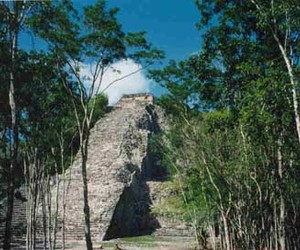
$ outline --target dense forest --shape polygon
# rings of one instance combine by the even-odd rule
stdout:
[[[0,111],[1,137],[1,199],[5,198],[7,206],[5,220],[5,231],[3,249],[10,249],[11,235],[11,225],[14,203],[15,189],[25,183],[28,204],[27,249],[35,249],[36,213],[39,201],[42,200],[44,209],[51,213],[49,193],[51,176],[60,174],[64,174],[73,159],[74,154],[78,151],[81,156],[86,234],[87,249],[92,249],[89,220],[88,189],[86,178],[86,162],[88,158],[88,151],[89,133],[92,126],[107,110],[107,97],[99,91],[103,76],[107,68],[116,61],[123,59],[132,59],[146,67],[163,56],[162,52],[152,47],[150,43],[145,39],[145,32],[125,33],[116,17],[118,8],[108,9],[105,1],[101,0],[94,5],[85,7],[82,14],[75,9],[70,1],[1,1],[0,7],[1,29],[0,37],[1,41],[1,61],[0,65],[1,75],[0,95],[1,103]],[[44,41],[47,46],[45,50],[23,50],[19,43],[20,37],[23,33],[28,33]],[[86,85],[86,76],[81,73],[82,63],[92,63],[91,76]],[[55,248],[55,237],[51,238],[52,232],[48,237],[51,250]],[[55,236],[55,218],[47,224]],[[115,78],[110,84],[119,80]]]
[[[166,136],[167,143],[162,144],[165,164],[172,170],[175,183],[174,190],[179,194],[176,199],[170,199],[170,205],[175,205],[183,215],[194,224],[195,232],[199,242],[205,244],[207,238],[219,235],[221,239],[221,249],[300,249],[299,222],[300,205],[299,200],[300,181],[299,156],[300,131],[299,112],[299,48],[300,7],[298,1],[262,1],[258,0],[240,1],[202,1],[198,0],[196,4],[202,16],[197,26],[200,31],[204,29],[203,46],[199,52],[183,61],[177,62],[172,61],[162,70],[152,72],[154,78],[169,90],[169,94],[161,98],[160,102],[172,116],[172,127]]]
[[[169,198],[167,206],[174,207],[172,216],[182,216],[192,225],[199,246],[206,247],[209,239],[212,249],[300,249],[300,121],[299,110],[300,6],[298,0],[196,0],[195,5],[201,16],[196,26],[204,41],[198,52],[181,61],[170,61],[163,69],[149,69],[149,76],[167,89],[167,93],[158,99],[158,104],[163,107],[170,120],[169,128],[155,143],[162,157],[162,162],[168,169],[174,195]],[[93,249],[90,232],[87,174],[88,147],[90,131],[96,121],[109,110],[107,97],[99,89],[103,76],[110,65],[122,59],[131,59],[143,65],[141,71],[164,57],[164,53],[154,47],[147,41],[145,32],[124,32],[117,18],[118,9],[107,7],[105,0],[98,0],[95,5],[87,6],[80,13],[73,7],[72,1],[63,0],[59,1],[1,1],[0,6],[0,172],[0,199],[5,201],[5,231],[3,249],[11,249],[11,223],[16,189],[23,185],[26,187],[28,208],[27,240],[26,249],[35,249],[35,219],[38,203],[42,201],[45,214],[50,211],[48,195],[52,176],[60,177],[71,164],[76,153],[81,154],[81,162],[84,202],[86,249]],[[45,49],[24,50],[20,44],[20,35],[28,33],[46,43]],[[52,231],[47,237],[49,249],[55,249],[56,216],[46,223]],[[86,85],[86,78],[80,71],[82,63],[92,63],[92,78]],[[111,85],[119,80],[114,78]]]

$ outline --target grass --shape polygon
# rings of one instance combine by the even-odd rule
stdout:
[[[115,244],[118,244],[122,249],[129,250],[167,250],[171,249],[178,250],[185,250],[194,249],[195,243],[193,238],[180,237],[161,237],[149,235],[149,236],[128,237],[115,239],[108,241],[98,242],[94,242],[94,249],[100,249],[100,245],[106,250],[115,250]],[[74,242],[67,247],[67,249],[81,250],[85,249],[85,245],[83,241],[81,242]]]

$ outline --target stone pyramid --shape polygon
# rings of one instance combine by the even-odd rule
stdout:
[[[149,151],[149,141],[153,135],[158,133],[165,122],[162,110],[153,104],[153,96],[148,94],[126,95],[121,99],[112,112],[108,113],[104,118],[97,122],[91,132],[89,146],[89,155],[87,164],[89,200],[92,237],[96,240],[102,240],[125,236],[136,235],[153,230],[158,225],[153,218],[149,215],[150,199],[146,181],[155,175],[155,161]],[[84,224],[82,182],[80,159],[77,159],[66,175],[66,182],[69,182],[66,195],[65,226],[67,239],[84,239]],[[59,221],[62,217],[62,207],[59,211]]]

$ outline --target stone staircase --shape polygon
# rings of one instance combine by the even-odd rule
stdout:
[[[158,116],[162,117],[162,113],[156,114],[157,110],[161,111],[157,107],[137,101],[134,101],[125,105],[119,104],[113,111],[97,122],[91,132],[89,144],[89,158],[87,164],[91,229],[92,237],[96,241],[135,234],[139,234],[142,224],[141,220],[145,220],[145,214],[149,213],[149,194],[145,195],[141,191],[145,182],[142,177],[151,167],[151,161],[144,161],[148,156],[148,148],[149,138],[154,134],[158,132],[159,123]],[[66,179],[71,180],[67,191],[66,200],[65,233],[65,239],[75,239],[80,240],[84,239],[84,229],[83,200],[80,158],[78,157],[66,175]],[[137,204],[143,203],[143,209],[137,208]],[[59,215],[60,221],[63,215],[60,208]]]
[[[20,242],[24,243],[26,232],[26,202],[23,200],[19,199],[15,197],[14,200],[14,205],[12,225],[13,237],[13,244],[14,248],[12,249],[19,249]],[[3,223],[0,223],[0,249],[2,248],[3,238],[4,240],[5,228],[5,222],[1,222]],[[0,212],[0,220],[3,221],[5,217],[4,217],[6,212],[5,207],[6,200],[1,201],[3,202],[4,207]],[[17,191],[21,193],[25,191],[21,189]]]
[[[183,222],[184,220],[180,218],[172,216],[172,219],[162,215],[155,215],[155,217],[160,226],[155,231],[153,234],[157,236],[169,236],[173,237],[177,236],[182,237],[188,237],[193,236],[194,233],[191,226],[192,225],[188,225]],[[172,191],[168,188],[167,182],[155,181],[147,181],[147,186],[149,190],[150,197],[151,203],[151,208],[157,206],[161,206],[161,204],[164,204],[165,199],[172,196]]]
[[[160,182],[149,182],[155,163],[149,151],[149,140],[152,135],[160,132],[161,127],[167,126],[163,113],[160,108],[140,100],[120,101],[114,110],[97,122],[91,131],[89,145],[89,155],[87,165],[91,230],[93,241],[98,241],[125,236],[139,235],[143,233],[153,233],[156,229],[159,235],[174,235],[183,233],[186,228],[174,230],[174,224],[153,218],[150,213],[151,204],[155,201],[151,192],[156,192]],[[84,222],[81,165],[80,156],[77,156],[74,163],[65,174],[65,182],[68,183],[65,198],[65,241],[84,240]],[[24,235],[17,233],[20,228],[26,233],[25,204],[16,200],[14,218],[14,241],[24,241]],[[62,197],[63,190],[60,184],[59,195],[58,225],[57,242],[62,243],[62,220],[63,216]],[[56,189],[52,188],[52,197],[56,197]],[[2,229],[4,225],[0,223],[0,238]],[[42,235],[41,230],[38,235]]]

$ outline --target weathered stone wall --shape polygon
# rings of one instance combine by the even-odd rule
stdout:
[[[132,94],[124,95],[119,101],[116,105],[118,107],[124,107],[131,106],[133,102],[135,102],[137,101],[144,104],[154,104],[154,97],[152,94],[148,93],[149,94]]]
[[[91,132],[89,144],[89,154],[87,166],[91,228],[92,238],[97,241],[120,237],[147,234],[156,232],[160,235],[181,235],[186,228],[180,221],[176,222],[161,218],[154,218],[151,214],[151,206],[157,204],[163,195],[159,192],[161,183],[164,179],[166,172],[159,166],[157,157],[149,148],[150,141],[152,136],[159,133],[167,127],[167,122],[160,107],[154,105],[152,95],[148,94],[139,95],[128,95],[121,99],[113,110],[95,124]],[[80,159],[78,157],[66,173],[65,178],[66,193],[65,198],[65,240],[84,240],[84,234],[83,194]],[[63,208],[62,203],[63,185],[61,181],[59,192],[58,233],[58,240],[61,241],[62,233]],[[24,220],[25,214],[25,203],[22,203],[23,211],[21,205],[16,211]],[[56,197],[56,188],[52,188],[52,198]],[[14,217],[15,222],[21,219]],[[26,224],[23,219],[25,229]]]
[[[21,189],[16,190],[14,200],[14,208],[12,218],[13,216],[12,224],[12,228],[13,234],[15,239],[21,238],[25,233],[26,235],[26,203],[25,194],[24,196],[25,191],[22,187]],[[1,201],[0,210],[0,250],[1,248],[2,242],[4,237],[5,227],[6,202],[6,199]]]
[[[148,148],[149,140],[153,134],[160,132],[160,124],[164,124],[164,119],[160,108],[153,105],[153,100],[148,96],[137,96],[126,97],[119,102],[117,108],[105,116],[104,118],[97,122],[91,132],[89,147],[89,156],[87,165],[92,237],[97,240],[107,239],[124,236],[137,235],[146,231],[150,232],[155,229],[158,225],[153,218],[149,215],[150,203],[150,197],[146,182],[147,177],[151,174],[152,163]],[[70,182],[66,196],[66,210],[65,214],[66,236],[68,238],[84,239],[83,198],[80,159],[77,159],[66,175],[66,179]],[[59,212],[60,221],[62,217],[62,208]]]

